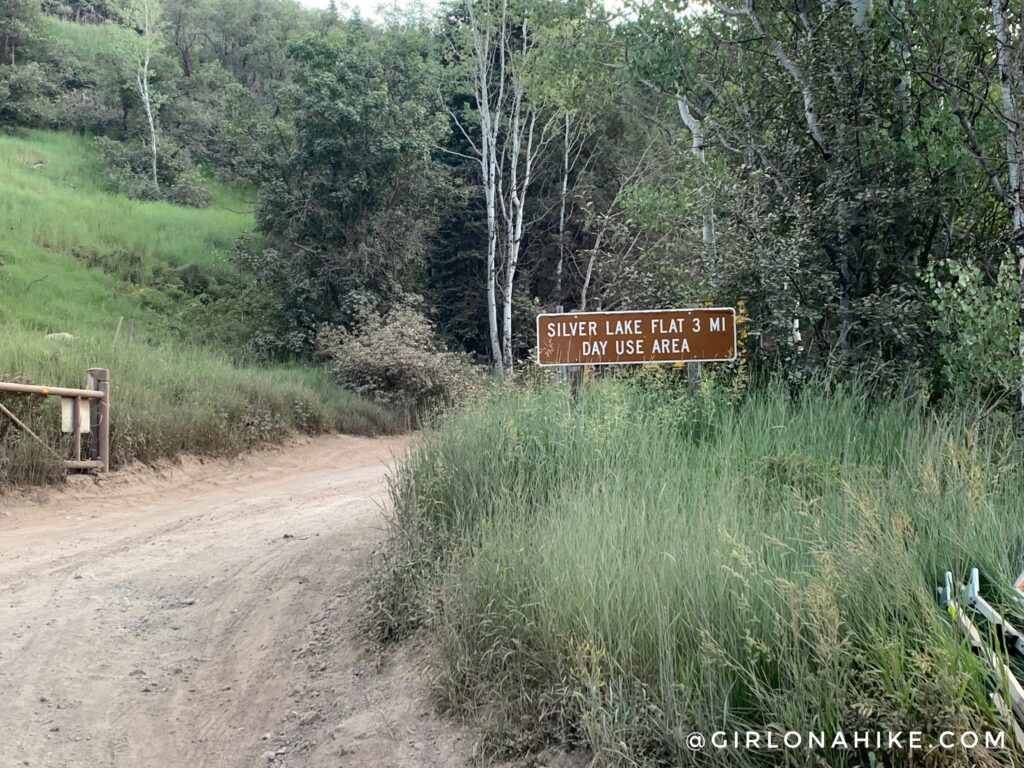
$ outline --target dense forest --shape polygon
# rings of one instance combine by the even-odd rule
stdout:
[[[133,197],[202,208],[212,179],[250,190],[258,231],[234,244],[235,280],[194,268],[180,273],[184,285],[225,316],[246,318],[227,341],[274,360],[361,353],[372,357],[382,344],[409,351],[408,369],[475,359],[505,376],[529,357],[535,313],[555,308],[616,309],[706,304],[743,307],[751,370],[781,370],[795,382],[817,368],[856,369],[881,382],[918,381],[935,397],[951,392],[1012,403],[1018,386],[1019,261],[1024,264],[1021,176],[1024,39],[1018,2],[943,0],[734,0],[735,5],[655,1],[605,7],[589,0],[486,0],[369,20],[277,0],[7,0],[0,11],[0,127],[50,127],[93,137],[111,187]],[[412,388],[444,388],[426,369]]]

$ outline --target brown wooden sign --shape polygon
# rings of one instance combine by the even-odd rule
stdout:
[[[692,308],[680,309],[542,314],[537,317],[538,363],[542,366],[596,364],[612,365],[625,364],[726,361],[735,360],[737,347],[735,312],[734,308]]]

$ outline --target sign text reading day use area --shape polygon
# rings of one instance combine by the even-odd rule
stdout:
[[[735,310],[731,308],[691,308],[679,309],[542,314],[537,317],[538,364],[542,366],[596,364],[614,365],[620,364],[728,361],[736,358],[736,333]]]

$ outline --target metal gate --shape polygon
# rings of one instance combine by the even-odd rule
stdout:
[[[87,371],[86,389],[41,386],[7,382],[0,382],[0,392],[61,397],[62,401],[62,431],[74,434],[74,459],[63,461],[68,469],[95,469],[108,473],[110,465],[110,385],[108,369],[92,368]],[[0,402],[0,413],[12,420],[17,427],[41,443],[47,444],[11,411]],[[90,459],[82,459],[82,433],[91,433],[96,436],[91,442]]]

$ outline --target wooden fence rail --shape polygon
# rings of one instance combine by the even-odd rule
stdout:
[[[87,371],[87,389],[43,386],[0,381],[0,392],[60,397],[71,402],[70,432],[74,433],[75,449],[75,459],[65,461],[65,466],[70,469],[96,469],[108,473],[110,465],[110,391],[109,370],[100,368],[92,368]],[[12,420],[17,427],[45,445],[44,441],[7,408],[0,403],[0,412]],[[91,458],[83,461],[81,454],[81,436],[84,431],[92,432],[96,437],[91,444]],[[90,423],[88,429],[81,429],[82,400],[96,401],[96,407],[89,407]]]

